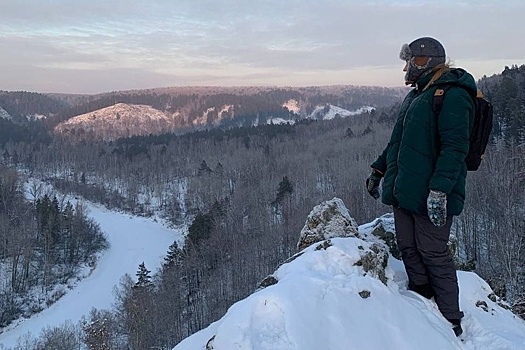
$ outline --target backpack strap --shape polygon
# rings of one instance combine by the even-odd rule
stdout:
[[[446,91],[448,91],[453,85],[453,83],[442,88],[437,88],[434,93],[432,107],[435,114],[435,115],[439,116],[443,106],[443,103]]]
[[[449,84],[444,87],[440,88],[439,87],[435,90],[433,98],[433,102],[432,107],[434,112],[438,117],[440,113],[443,106],[443,103],[446,91],[448,91],[455,84]],[[474,103],[475,106],[476,104],[476,99],[481,98],[485,98],[484,95],[480,89],[477,89],[477,91],[476,96],[473,96],[473,95],[469,93],[473,99]]]
[[[485,98],[485,97],[481,90],[479,89],[477,89],[477,93],[476,98]]]

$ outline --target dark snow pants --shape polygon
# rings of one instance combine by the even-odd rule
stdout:
[[[447,246],[453,217],[448,217],[445,225],[441,227],[435,227],[427,216],[415,214],[403,209],[394,207],[394,217],[397,241],[410,283],[416,285],[430,284],[435,294],[435,300],[443,316],[448,319],[461,319],[463,315],[459,308],[459,290],[455,265]]]

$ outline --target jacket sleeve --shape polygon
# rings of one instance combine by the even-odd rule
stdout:
[[[435,168],[429,184],[430,190],[435,190],[449,194],[452,190],[460,173],[465,166],[465,159],[467,155],[469,147],[469,142],[470,126],[474,116],[474,103],[472,98],[465,89],[459,87],[450,89],[445,96],[442,109],[437,121],[438,137],[440,148]]]
[[[386,156],[388,152],[390,145],[390,141],[381,154],[374,163],[371,164],[371,168],[379,170],[383,175],[386,171],[387,166],[386,161]]]

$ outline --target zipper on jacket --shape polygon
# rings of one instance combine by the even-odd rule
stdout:
[[[399,172],[399,158],[401,146],[401,142],[404,135],[404,128],[406,119],[406,115],[408,111],[408,107],[407,110],[404,115],[403,117],[402,128],[402,133],[401,137],[399,141],[398,149],[396,157],[396,162],[397,170],[396,175],[394,179],[392,190],[392,193],[394,201],[398,204],[398,201],[396,197],[395,192],[396,184]]]
[[[396,184],[399,172],[399,156],[401,148],[401,142],[404,135],[404,130],[406,119],[407,114],[410,107],[414,101],[421,93],[421,91],[418,91],[414,97],[410,102],[409,106],[407,108],[403,116],[402,127],[402,133],[401,137],[399,141],[399,145],[396,158],[396,162],[397,170],[396,175],[394,179],[392,190],[392,194],[394,199],[397,204],[399,203],[395,195],[395,192]]]

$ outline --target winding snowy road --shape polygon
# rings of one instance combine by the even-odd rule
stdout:
[[[93,272],[86,278],[78,282],[76,286],[49,308],[30,318],[18,322],[6,328],[0,336],[0,347],[14,347],[19,337],[29,332],[38,337],[43,327],[60,325],[67,320],[77,323],[83,315],[88,315],[93,306],[98,309],[110,308],[114,300],[113,289],[123,275],[127,273],[134,277],[139,264],[144,262],[147,268],[153,272],[157,270],[160,266],[169,246],[176,240],[180,243],[182,239],[182,234],[151,219],[144,218],[107,210],[103,206],[84,201],[88,209],[87,215],[98,223],[109,241],[110,248],[103,252]]]

